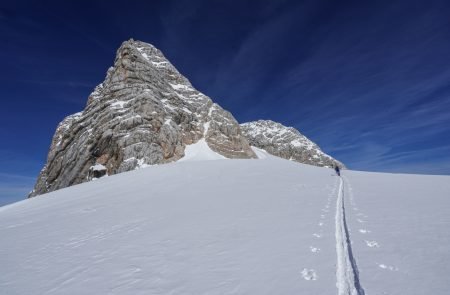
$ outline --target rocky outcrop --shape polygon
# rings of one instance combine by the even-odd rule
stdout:
[[[316,166],[327,167],[333,167],[333,165],[337,165],[341,168],[346,168],[343,164],[325,153],[314,143],[302,134],[296,129],[291,127],[287,127],[279,123],[268,120],[258,120],[258,121],[241,124],[241,130],[251,145],[264,150],[271,154],[282,158]]]
[[[196,90],[185,77],[180,74],[158,49],[151,45],[140,41],[129,40],[123,43],[118,50],[114,65],[108,70],[104,82],[97,86],[89,97],[85,109],[81,112],[67,117],[58,126],[52,141],[47,161],[39,176],[35,187],[29,196],[34,196],[87,181],[94,178],[128,171],[148,165],[166,163],[178,160],[184,156],[185,146],[195,143],[204,137],[212,150],[228,158],[256,158],[246,139],[242,136],[239,125],[232,115],[215,103],[208,97]]]

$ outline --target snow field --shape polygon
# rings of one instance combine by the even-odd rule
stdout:
[[[448,294],[450,286],[446,278],[450,270],[450,200],[450,178],[438,176],[398,175],[345,171],[341,180],[330,169],[314,167],[276,158],[254,149],[260,160],[204,161],[216,158],[200,145],[182,162],[154,166],[109,177],[71,187],[0,208],[0,266],[0,289],[4,294],[174,294],[365,294]]]

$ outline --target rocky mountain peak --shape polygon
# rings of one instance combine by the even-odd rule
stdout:
[[[270,154],[302,163],[325,167],[331,167],[337,165],[342,168],[346,168],[343,164],[325,153],[313,142],[303,135],[296,129],[292,127],[288,127],[276,122],[269,120],[260,120],[241,124],[242,132],[251,145],[265,150]]]
[[[177,71],[158,49],[147,43],[131,39],[122,43],[118,50],[113,66],[108,69],[105,80],[95,88],[89,97],[86,107],[83,111],[67,117],[59,124],[53,138],[46,163],[39,176],[35,187],[29,196],[34,196],[90,180],[105,175],[120,173],[149,165],[172,162],[183,157],[186,146],[204,139],[211,150],[228,158],[252,158],[256,157],[245,138],[241,133],[239,125],[233,116],[216,104],[208,97],[195,89],[187,79]]]

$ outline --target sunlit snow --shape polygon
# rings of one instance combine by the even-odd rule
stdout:
[[[263,151],[254,149],[260,159],[244,160],[209,161],[220,158],[203,140],[187,147],[184,161],[149,167],[74,186],[0,208],[0,294],[335,294],[357,290],[366,294],[448,294],[450,266],[450,176],[400,175],[343,171],[342,180],[330,169],[308,166],[270,156]]]

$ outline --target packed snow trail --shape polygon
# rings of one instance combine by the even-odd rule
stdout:
[[[351,243],[346,221],[345,213],[344,190],[343,179],[340,178],[336,207],[336,215],[335,219],[336,227],[336,251],[337,255],[336,276],[337,280],[336,285],[337,286],[339,295],[364,295],[364,291],[360,284],[357,266],[352,253]]]

